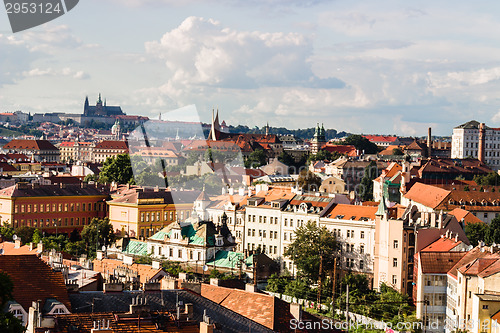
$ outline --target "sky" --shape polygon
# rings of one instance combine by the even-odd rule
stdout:
[[[212,109],[218,109],[220,119],[231,125],[263,126],[268,122],[271,127],[307,128],[323,122],[325,127],[353,133],[423,136],[431,126],[435,135],[449,136],[455,126],[473,119],[500,128],[500,3],[492,1],[444,1],[268,0],[176,0],[81,0],[73,10],[48,23],[22,32],[12,34],[5,10],[0,10],[0,112],[24,111],[34,113],[59,112],[82,113],[85,96],[94,104],[100,92],[109,105],[120,105],[126,114],[153,117],[163,114],[162,119],[195,120],[169,111],[194,105],[202,122],[210,122]]]

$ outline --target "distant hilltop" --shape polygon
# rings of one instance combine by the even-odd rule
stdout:
[[[148,120],[148,117],[138,116],[130,116],[125,114],[122,110],[120,106],[108,106],[105,99],[103,103],[100,92],[95,107],[89,104],[88,95],[85,99],[84,103],[83,114],[55,113],[42,113],[33,115],[33,122],[37,123],[48,122],[57,123],[71,120],[80,125],[87,125],[93,122],[99,122],[107,124],[113,124],[117,119],[120,120],[123,125],[137,125]]]

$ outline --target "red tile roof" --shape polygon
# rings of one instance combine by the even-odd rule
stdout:
[[[463,258],[466,252],[421,252],[418,254],[421,267],[424,274],[446,274],[459,260]]]
[[[415,183],[405,195],[406,198],[421,204],[434,209],[440,205],[449,195],[451,192],[434,186],[421,183]]]
[[[29,150],[59,150],[53,144],[46,140],[31,140],[19,139],[15,139],[3,146],[3,150],[16,150],[20,149]]]
[[[450,214],[456,217],[458,221],[462,221],[463,218],[465,224],[474,223],[484,223],[483,221],[470,212],[466,210],[460,208],[456,208],[451,211],[447,214]]]
[[[354,220],[359,221],[364,218],[371,220],[375,220],[375,214],[378,208],[377,206],[362,206],[356,205],[338,204],[332,206],[331,210],[328,211],[323,214],[326,217],[334,219],[337,218],[344,220]]]
[[[95,146],[96,149],[117,149],[128,150],[128,145],[127,141],[109,141],[105,140],[107,141],[102,141]]]
[[[426,252],[446,252],[450,251],[462,243],[462,241],[460,240],[456,241],[453,239],[451,239],[444,237],[438,239],[426,247],[421,250],[421,251]]]
[[[65,305],[68,310],[71,311],[71,306],[66,288],[65,282],[61,272],[52,270],[53,269],[35,255],[15,255],[11,256],[0,256],[0,271],[9,275],[14,285],[13,297],[27,312],[33,301],[41,300],[44,301],[50,298],[54,298]]]
[[[457,277],[457,270],[463,266],[468,264],[478,258],[485,257],[490,255],[492,254],[487,251],[481,251],[480,247],[476,247],[466,253],[463,258],[454,265],[448,272],[449,276]]]
[[[364,135],[362,136],[372,142],[388,142],[388,143],[396,141],[398,138],[394,136],[388,136],[370,135]]]

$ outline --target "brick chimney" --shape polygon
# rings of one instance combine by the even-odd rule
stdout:
[[[478,160],[482,162],[483,163],[485,163],[485,124],[483,123],[482,122],[479,126],[479,134],[478,153]]]

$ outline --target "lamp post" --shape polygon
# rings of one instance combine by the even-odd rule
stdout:
[[[56,229],[56,239],[58,235],[58,228],[57,230],[58,226],[57,222],[55,222],[54,225]]]

